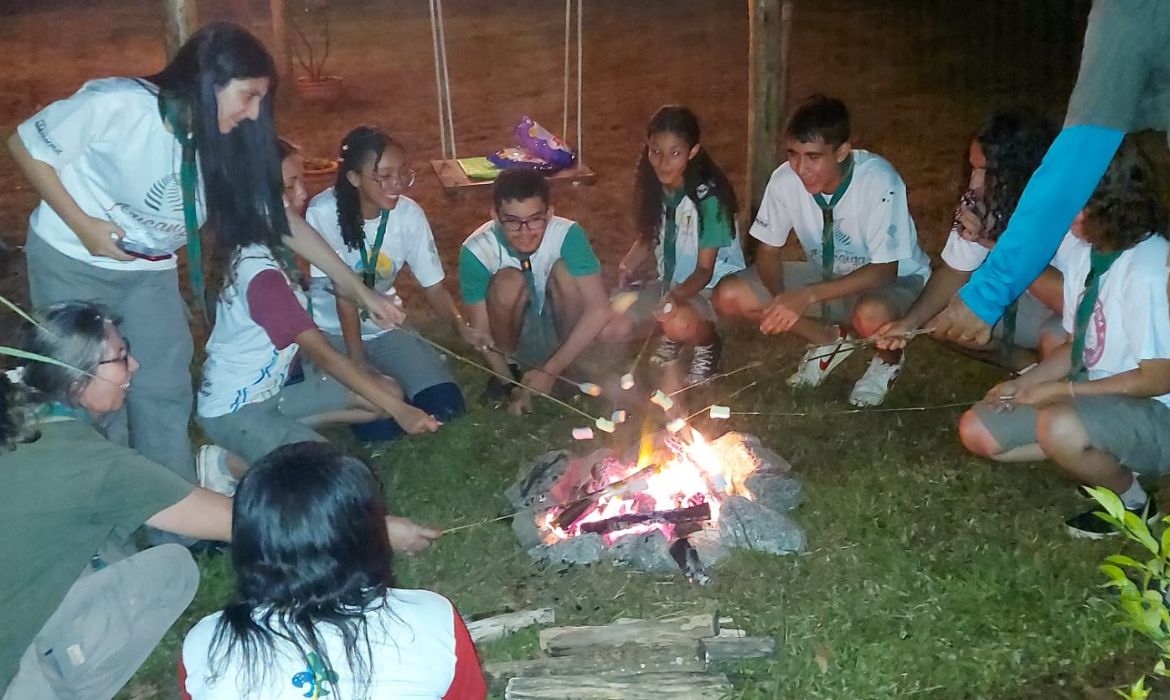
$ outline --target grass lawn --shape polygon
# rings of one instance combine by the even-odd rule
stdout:
[[[752,633],[775,636],[781,648],[775,661],[746,663],[732,669],[738,698],[937,698],[1084,697],[1088,687],[1128,678],[1100,670],[1135,643],[1112,626],[1108,599],[1094,566],[1118,544],[1075,541],[1064,533],[1061,518],[1086,504],[1057,473],[1042,466],[1001,466],[973,459],[958,444],[953,427],[961,409],[845,415],[816,415],[849,408],[844,396],[869,359],[862,350],[849,360],[818,391],[794,394],[781,382],[802,350],[793,340],[767,341],[742,331],[731,336],[725,367],[731,369],[763,357],[767,364],[697,391],[689,403],[699,408],[758,378],[764,381],[733,400],[736,410],[811,411],[813,416],[788,418],[734,417],[726,427],[754,433],[793,464],[806,489],[806,501],[794,514],[809,534],[809,552],[786,558],[737,551],[717,569],[710,587],[694,587],[680,575],[655,577],[606,565],[572,568],[534,564],[518,547],[506,522],[453,533],[419,556],[395,561],[402,585],[439,590],[465,613],[553,606],[559,623],[603,624],[621,616],[652,617],[716,607]],[[547,402],[523,420],[478,408],[432,435],[384,446],[352,446],[382,473],[393,509],[420,521],[447,527],[498,515],[508,507],[501,495],[520,463],[569,443],[568,429],[581,421]],[[925,340],[917,340],[907,369],[887,407],[945,404],[976,398],[998,375]],[[233,584],[224,559],[200,562],[204,577],[197,600],[137,678],[170,694],[180,635],[201,616],[217,608]],[[482,647],[483,659],[522,658],[537,651],[534,631]],[[635,439],[639,421],[633,419],[609,440],[624,445]],[[483,385],[481,375],[460,371],[471,396]],[[608,410],[602,399],[580,398],[580,407],[600,413]],[[1148,653],[1138,640],[1134,654],[1141,665]]]

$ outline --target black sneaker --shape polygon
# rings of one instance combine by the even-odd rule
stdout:
[[[492,375],[489,379],[483,391],[480,396],[480,402],[487,405],[498,406],[502,405],[508,398],[515,384],[506,382],[498,377]],[[513,363],[509,363],[509,370],[514,380],[519,381],[522,375],[519,366]]]
[[[686,386],[692,386],[701,383],[714,375],[718,368],[721,359],[722,343],[721,338],[717,337],[712,344],[695,346],[689,372],[684,380]]]
[[[1070,518],[1065,521],[1066,529],[1072,537],[1087,539],[1100,539],[1120,535],[1120,531],[1097,515],[1098,512],[1104,512],[1104,508],[1098,504],[1094,507]],[[1152,525],[1158,522],[1162,517],[1152,496],[1144,504],[1135,508],[1127,508],[1128,511],[1143,518],[1148,525]]]
[[[650,366],[655,367],[661,367],[678,359],[683,349],[683,344],[664,336],[660,340],[653,354],[649,359]]]

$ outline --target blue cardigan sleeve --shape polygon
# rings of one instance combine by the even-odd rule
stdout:
[[[1090,125],[1077,125],[1063,128],[1026,187],[1006,229],[985,262],[975,272],[959,293],[960,297],[974,313],[989,324],[995,323],[1009,304],[1025,291],[1051,260],[1073,220],[1088,200],[1111,161],[1125,134],[1120,130]]]

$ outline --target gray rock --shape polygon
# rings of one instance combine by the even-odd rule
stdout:
[[[739,496],[731,496],[724,501],[720,513],[720,535],[725,545],[777,554],[786,554],[803,551],[806,547],[806,539],[803,531],[791,518],[769,509],[758,503]]]
[[[543,536],[536,524],[537,513],[544,511],[521,510],[512,518],[512,528],[522,549],[528,550],[543,545]]]
[[[696,551],[703,566],[709,570],[718,564],[729,552],[729,548],[723,543],[718,531],[714,529],[705,529],[699,532],[689,535],[688,539]]]
[[[782,513],[794,509],[802,500],[803,488],[800,482],[783,473],[770,470],[758,470],[746,480],[745,485],[758,503],[774,511]]]
[[[612,547],[608,548],[605,554],[617,563],[648,573],[664,573],[677,571],[678,567],[669,551],[669,544],[660,532],[654,531],[639,535],[629,535],[617,540]]]
[[[541,545],[528,549],[529,555],[538,560],[560,562],[572,564],[587,564],[597,562],[603,555],[606,549],[601,536],[592,532],[569,538],[548,546]]]
[[[543,454],[519,469],[516,480],[505,492],[505,496],[515,509],[524,508],[539,504],[542,497],[546,496],[553,485],[565,473],[570,460],[570,454],[564,449]]]

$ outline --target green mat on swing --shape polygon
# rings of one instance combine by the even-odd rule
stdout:
[[[472,180],[479,180],[483,181],[494,180],[503,171],[485,157],[460,158],[456,160],[468,178]]]

